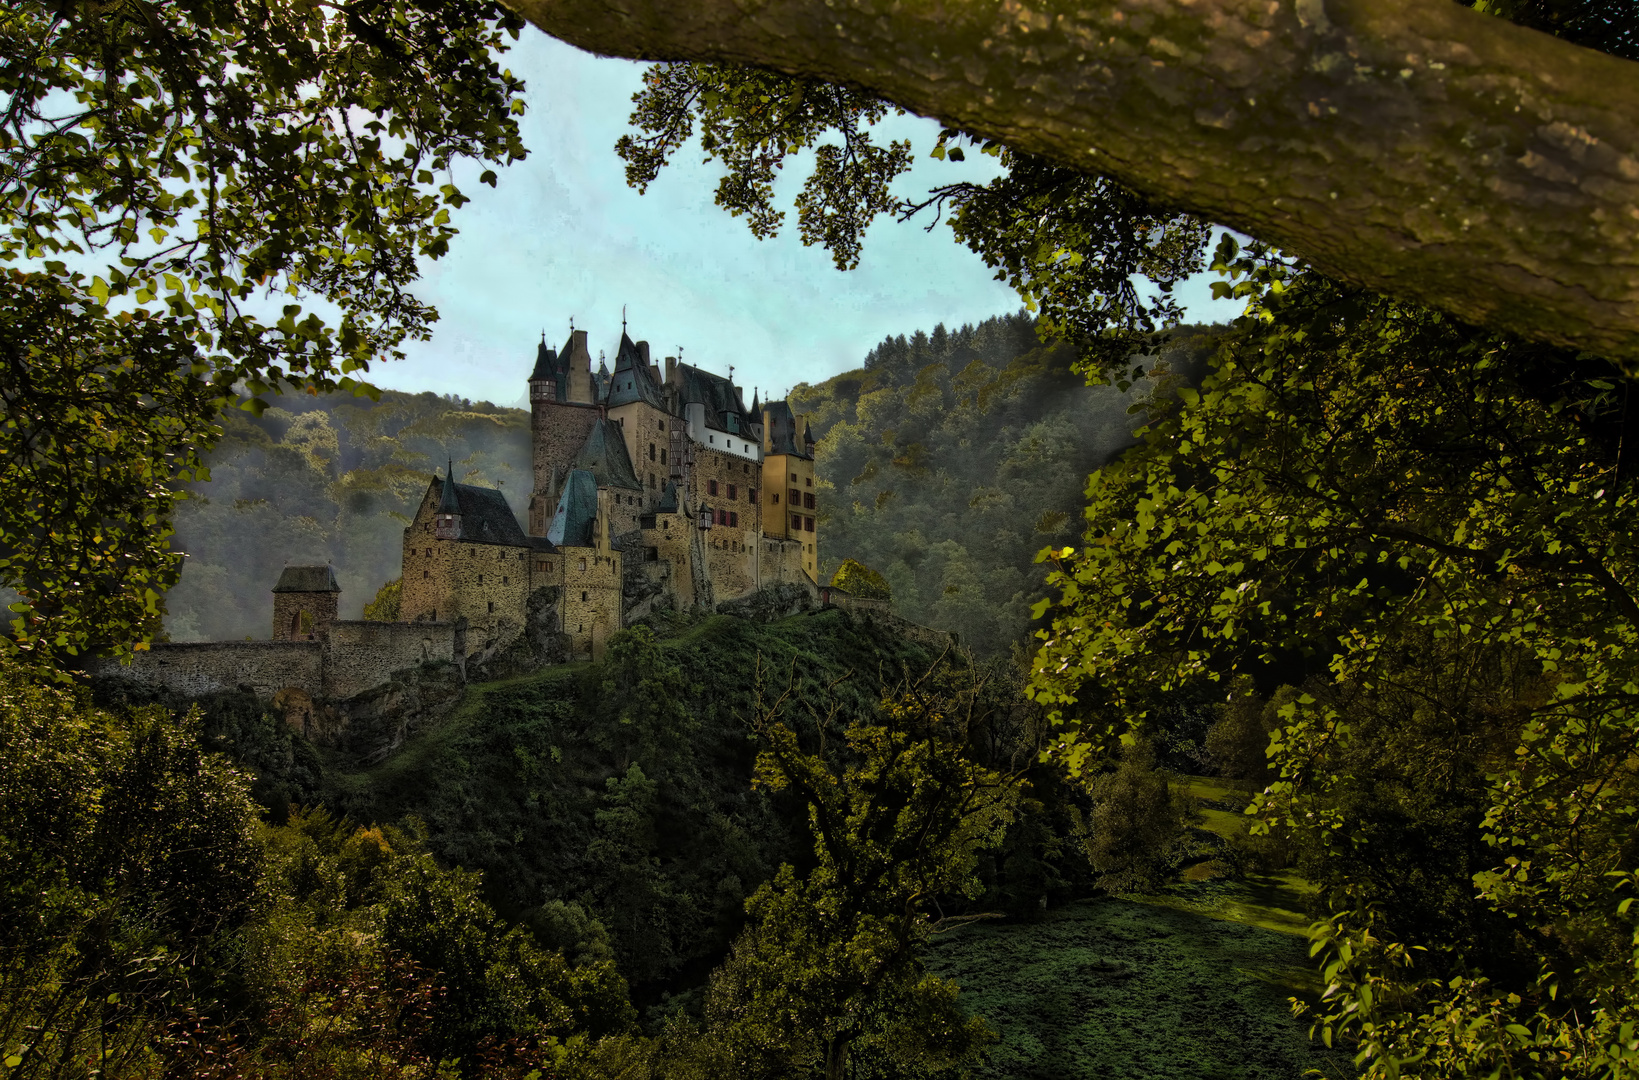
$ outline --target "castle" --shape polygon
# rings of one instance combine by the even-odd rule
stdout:
[[[198,695],[246,685],[262,694],[297,693],[302,699],[351,697],[425,661],[485,662],[529,634],[550,636],[564,659],[600,659],[609,635],[660,608],[711,610],[773,586],[791,586],[817,599],[818,542],[813,439],[807,421],[782,401],[744,403],[742,390],[724,378],[667,356],[663,372],[651,359],[647,342],[632,342],[623,329],[612,370],[592,370],[586,331],[573,329],[561,351],[540,343],[529,379],[533,478],[525,527],[498,490],[455,482],[453,464],[432,478],[403,537],[398,622],[339,620],[337,579],[329,566],[287,566],[274,588],[271,640],[234,642],[158,643],[126,665],[97,663],[93,673]]]
[[[560,352],[540,343],[529,381],[533,485],[524,528],[498,491],[434,476],[404,537],[400,619],[411,622],[466,621],[469,650],[500,648],[523,632],[529,596],[544,586],[559,589],[558,618],[572,656],[596,659],[610,634],[659,606],[708,609],[774,584],[816,586],[819,559],[812,433],[785,401],[746,404],[732,381],[667,356],[664,371],[651,359],[647,342],[633,342],[623,329],[612,372],[603,361],[593,373],[585,330],[574,330]]]

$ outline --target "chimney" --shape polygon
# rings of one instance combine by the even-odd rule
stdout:
[[[654,366],[650,357],[649,344],[647,341],[640,341],[636,343],[637,351],[642,361],[643,365],[646,369],[652,369]]]
[[[669,356],[665,358],[665,379],[668,383],[671,382],[676,368],[677,361],[676,357]]]

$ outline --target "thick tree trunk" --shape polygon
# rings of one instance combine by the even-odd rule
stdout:
[[[1336,277],[1544,339],[1639,359],[1639,65],[1582,49],[1442,0],[731,0],[507,0],[544,31],[593,52],[630,58],[737,62],[863,86],[906,108],[1067,164],[1113,177],[1143,193],[1293,250]]]

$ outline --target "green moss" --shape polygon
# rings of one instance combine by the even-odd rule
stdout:
[[[1297,1080],[1312,1068],[1327,1077],[1356,1076],[1347,1055],[1310,1043],[1305,1027],[1292,1017],[1286,998],[1313,989],[1305,942],[1271,930],[1125,899],[1107,898],[1071,904],[1035,924],[976,924],[937,938],[927,957],[931,970],[960,983],[963,1004],[984,1018],[1001,1037],[978,1076],[998,1080],[1144,1080]]]

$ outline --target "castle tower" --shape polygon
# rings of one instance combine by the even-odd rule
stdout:
[[[560,487],[578,450],[584,443],[599,415],[584,330],[574,330],[560,353],[547,347],[543,338],[538,348],[535,366],[529,378],[532,430],[533,483],[527,526],[529,535],[544,536],[557,505]]]
[[[286,566],[273,589],[273,639],[291,641],[326,640],[331,624],[336,621],[340,589],[332,568],[327,565]]]
[[[763,533],[768,539],[782,541],[785,546],[781,553],[782,566],[773,577],[794,580],[796,570],[818,583],[818,534],[816,530],[817,495],[814,489],[815,475],[813,455],[814,440],[805,416],[794,414],[785,400],[765,403],[762,408],[763,482]],[[795,567],[784,565],[787,551],[795,556]]]

